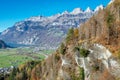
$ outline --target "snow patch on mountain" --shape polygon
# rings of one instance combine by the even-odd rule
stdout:
[[[99,11],[101,8],[101,10],[105,8],[104,7],[101,3],[101,5],[96,7],[95,10],[95,12]]]
[[[85,11],[85,13],[89,13],[93,12],[89,6]]]
[[[47,17],[49,18],[47,19],[54,20],[58,17],[62,15],[59,13],[58,14],[50,16],[51,17]]]
[[[23,32],[24,30],[19,26],[15,29],[18,31],[19,31]]]
[[[79,8],[75,8],[72,12],[69,13],[74,14],[76,14],[74,15],[81,13],[83,13],[83,10]]]
[[[62,15],[66,14],[70,14],[69,13],[68,11],[64,11],[62,14]]]
[[[36,17],[32,17],[25,20],[26,21],[33,21],[35,22],[42,21],[40,22],[45,21],[48,19],[46,17],[42,16],[34,16]]]
[[[1,35],[5,35],[6,34],[9,32],[9,29],[6,30],[1,33]]]

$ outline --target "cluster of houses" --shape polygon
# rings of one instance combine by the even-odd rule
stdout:
[[[5,75],[10,74],[10,73],[14,67],[15,66],[12,66],[8,68],[0,68],[0,77],[4,76]]]

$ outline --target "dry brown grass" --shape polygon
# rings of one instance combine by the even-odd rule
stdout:
[[[101,76],[99,80],[115,80],[115,78],[109,73],[107,69],[105,69]]]

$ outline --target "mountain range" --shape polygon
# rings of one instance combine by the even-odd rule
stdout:
[[[15,44],[28,45],[32,45],[39,46],[45,48],[54,48],[58,47],[58,46],[64,38],[69,28],[73,27],[77,27],[82,23],[83,23],[90,18],[100,10],[98,9],[102,9],[105,8],[101,5],[97,7],[96,8],[95,10],[91,10],[89,7],[84,11],[79,8],[75,8],[72,12],[64,11],[64,12],[60,14],[61,13],[51,16],[47,17],[43,16],[39,16],[31,17],[22,21],[16,23],[11,27],[7,29],[0,34],[0,38],[9,44]]]

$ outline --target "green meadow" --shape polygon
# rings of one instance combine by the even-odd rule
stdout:
[[[28,61],[33,60],[42,60],[47,56],[52,53],[53,53],[54,50],[41,50],[36,52],[35,53],[33,48],[14,48],[12,49],[0,49],[0,68],[14,66],[18,66]]]

